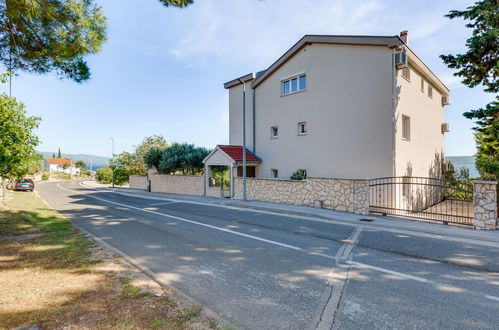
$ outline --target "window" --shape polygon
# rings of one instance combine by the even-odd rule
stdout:
[[[406,140],[410,140],[410,117],[403,115],[402,116],[402,138]]]
[[[402,69],[402,77],[409,81],[410,81],[410,71],[409,67],[405,67],[407,68]]]
[[[299,123],[298,124],[298,135],[306,135],[307,133],[307,123],[305,122],[301,122]]]
[[[297,92],[298,90],[298,78],[295,78],[291,80],[291,92],[294,93],[292,92]]]
[[[271,169],[271,177],[274,178],[278,178],[278,169]]]
[[[278,126],[274,126],[272,127],[271,128],[271,138],[278,138]]]
[[[306,75],[298,75],[300,76],[295,76],[290,78],[286,78],[281,82],[282,86],[282,95],[286,95],[294,93],[305,90],[307,86],[306,77]]]
[[[428,89],[428,96],[429,98],[433,98],[433,89],[429,84]]]
[[[283,95],[286,95],[290,93],[290,81],[288,80],[289,81],[284,81],[282,84],[283,87],[282,92]]]
[[[424,80],[421,76],[421,84],[420,86],[421,92],[425,93],[424,92]]]

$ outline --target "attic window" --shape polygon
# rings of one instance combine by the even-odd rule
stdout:
[[[298,75],[285,78],[281,81],[281,95],[287,95],[295,93],[301,91],[306,90],[307,86],[306,77],[305,73],[300,75]]]

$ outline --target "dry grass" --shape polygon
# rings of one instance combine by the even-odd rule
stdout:
[[[0,293],[0,329],[16,327],[25,324],[37,324],[46,329],[60,329],[64,328],[79,329],[95,328],[102,329],[114,328],[127,329],[214,329],[221,328],[220,324],[204,315],[200,306],[192,304],[176,295],[168,289],[159,285],[120,258],[100,247],[75,230],[71,224],[56,212],[48,207],[34,193],[24,192],[15,192],[12,199],[7,202],[8,210],[0,210],[0,236],[6,236],[43,233],[42,237],[26,241],[16,240],[0,241],[0,282],[2,286]]]

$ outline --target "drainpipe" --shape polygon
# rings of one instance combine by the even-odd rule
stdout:
[[[395,51],[392,51],[392,116],[393,120],[392,127],[392,144],[393,148],[392,159],[392,176],[396,177],[396,126],[397,122],[396,117],[396,80],[395,57]]]
[[[253,153],[257,154],[256,153],[256,90],[255,88],[251,88],[253,89]]]
[[[243,85],[243,115],[242,113],[243,119],[243,151],[242,149],[243,157],[243,168],[242,189],[242,197],[243,201],[247,201],[246,190],[246,104],[245,100],[246,92],[246,86],[245,82],[240,79],[238,79]]]

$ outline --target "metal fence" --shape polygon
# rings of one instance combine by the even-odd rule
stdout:
[[[439,221],[446,223],[454,223],[466,225],[473,225],[473,188],[471,184],[465,182],[453,181],[438,178],[418,177],[387,177],[373,179],[369,181],[370,189],[370,212],[397,216]]]

